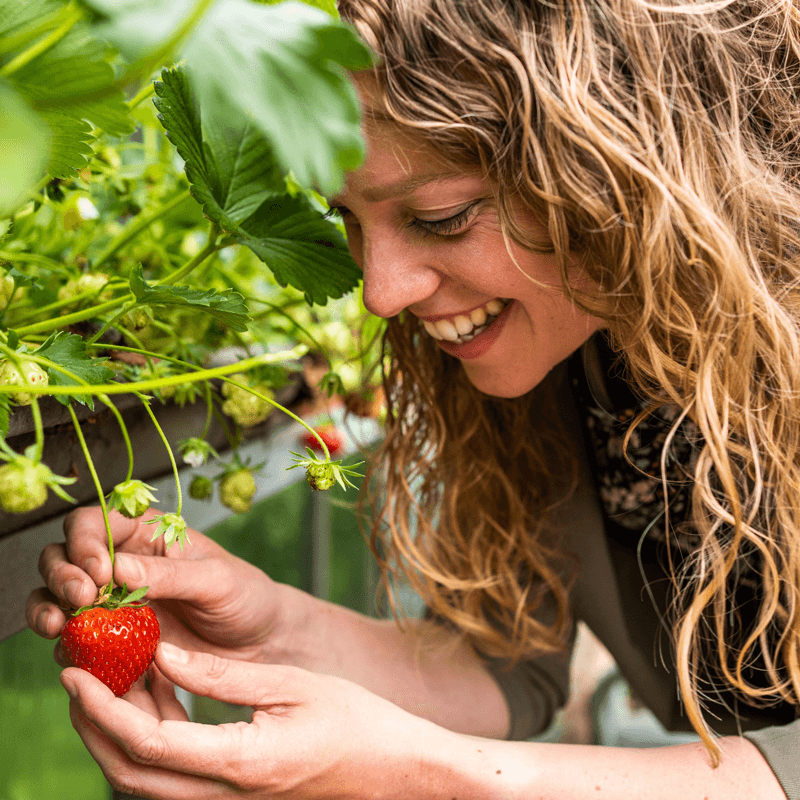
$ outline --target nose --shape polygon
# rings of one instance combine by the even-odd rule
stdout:
[[[369,235],[363,230],[359,260],[363,273],[363,298],[365,306],[371,313],[383,318],[393,317],[404,309],[430,297],[441,283],[442,276],[431,263],[429,250],[414,246],[386,235]]]

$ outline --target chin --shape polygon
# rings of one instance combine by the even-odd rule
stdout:
[[[495,397],[509,399],[523,396],[538,386],[547,375],[549,371],[502,370],[486,370],[464,365],[466,375],[475,388],[484,394]]]

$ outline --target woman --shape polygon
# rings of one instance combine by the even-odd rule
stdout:
[[[800,686],[799,550],[795,507],[800,476],[798,280],[800,276],[800,111],[800,10],[792,1],[656,5],[640,0],[464,0],[341,0],[340,9],[381,56],[378,68],[355,79],[363,100],[367,158],[330,204],[342,214],[353,254],[364,271],[364,299],[371,312],[388,318],[390,427],[378,466],[387,479],[373,534],[387,570],[405,574],[429,604],[429,623],[374,621],[281,586],[195,533],[191,549],[164,557],[140,522],[114,518],[118,582],[149,586],[169,645],[160,645],[150,693],[139,687],[119,701],[86,672],[64,671],[74,725],[114,786],[148,797],[673,797],[683,795],[767,800],[800,797],[798,694]],[[520,741],[543,729],[564,699],[572,616],[585,619],[606,643],[641,696],[668,725],[697,730],[702,742],[648,751]],[[67,519],[66,545],[46,549],[40,567],[48,587],[29,599],[29,622],[42,636],[57,637],[65,619],[54,598],[85,604],[111,575],[99,515],[84,509]],[[256,708],[252,724],[210,728],[186,722],[170,684]],[[443,647],[418,649],[420,631],[435,632]]]

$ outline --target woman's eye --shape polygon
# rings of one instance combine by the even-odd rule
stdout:
[[[330,206],[327,212],[322,216],[327,219],[332,218],[338,218],[343,219],[346,215],[350,213],[349,209],[343,206]]]
[[[458,234],[464,226],[471,218],[477,206],[479,201],[475,201],[457,213],[449,217],[438,220],[425,220],[414,217],[408,224],[408,227],[424,236],[430,235],[445,236]]]

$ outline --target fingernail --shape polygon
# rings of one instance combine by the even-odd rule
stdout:
[[[38,615],[36,619],[36,625],[39,631],[43,633],[48,633],[48,624],[50,617],[51,612],[48,610],[42,610]]]
[[[82,583],[78,579],[74,579],[67,582],[64,587],[64,595],[67,601],[74,606],[79,606],[82,594]]]
[[[83,566],[85,572],[96,581],[100,581],[101,579],[99,574],[100,562],[98,558],[93,556],[93,557],[88,558]]]
[[[124,573],[127,580],[139,582],[145,578],[145,572],[142,563],[137,559],[129,555],[121,554],[116,555],[116,565],[117,569],[121,569]]]
[[[77,696],[77,689],[73,679],[63,674],[60,675],[60,680],[64,688],[70,697],[74,700]]]
[[[164,642],[160,644],[163,657],[170,661],[173,661],[179,663],[187,663],[189,659],[189,654],[188,652],[169,643]]]

